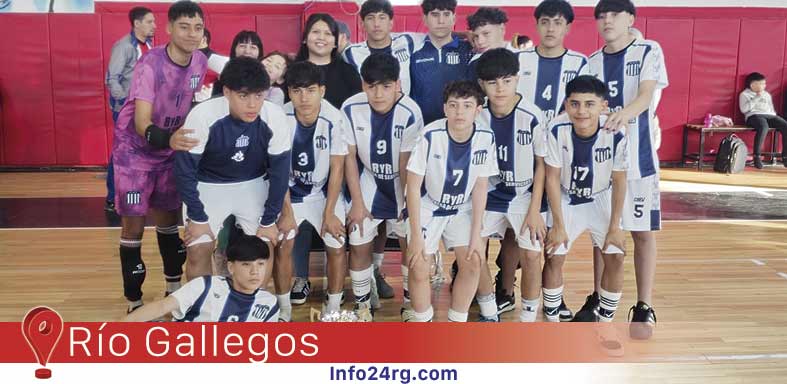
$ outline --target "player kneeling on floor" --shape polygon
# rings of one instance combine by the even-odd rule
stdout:
[[[230,245],[227,254],[229,278],[221,276],[204,276],[191,281],[164,299],[141,307],[125,317],[122,321],[150,321],[170,313],[175,321],[226,322],[278,322],[279,309],[274,296],[260,288],[269,276],[270,264],[269,259],[270,247],[258,237],[241,235]]]
[[[196,106],[188,115],[184,125],[195,131],[191,135],[199,140],[199,144],[187,152],[177,152],[175,170],[179,192],[184,202],[185,241],[187,245],[187,275],[189,279],[211,274],[211,257],[214,247],[214,237],[229,214],[236,216],[236,222],[247,235],[256,235],[275,244],[280,236],[276,221],[279,215],[287,188],[290,153],[290,144],[284,127],[285,116],[281,108],[272,103],[263,102],[270,79],[260,61],[249,58],[235,58],[227,64],[221,74],[224,96],[206,101]]]
[[[607,109],[607,87],[593,76],[583,75],[566,84],[565,114],[552,120],[547,128],[546,189],[550,205],[551,227],[546,240],[547,264],[554,263],[561,266],[573,242],[586,230],[590,231],[593,244],[601,248],[605,264],[601,282],[600,306],[596,314],[596,321],[611,322],[622,294],[625,239],[621,226],[621,216],[626,193],[627,143],[623,132],[610,132],[602,129],[605,118],[600,114]],[[552,298],[545,306],[553,303],[555,308],[546,307],[544,312],[557,314],[557,306],[562,302],[562,286],[557,286],[555,273],[563,274],[560,267],[552,267],[553,274],[544,275],[544,294]]]
[[[498,166],[495,160],[495,143],[493,131],[475,122],[481,112],[484,96],[476,82],[462,81],[448,84],[444,92],[444,110],[446,118],[433,122],[426,127],[416,146],[408,163],[407,174],[408,245],[409,287],[412,306],[412,316],[405,317],[405,321],[427,322],[432,320],[430,280],[431,255],[437,252],[440,240],[455,253],[459,269],[452,292],[452,299],[448,314],[449,321],[467,322],[468,310],[477,289],[482,266],[485,262],[483,241],[481,237],[481,228],[487,200],[488,177],[498,175]]]
[[[343,200],[339,198],[343,184],[345,156],[347,152],[347,145],[344,138],[345,123],[340,111],[323,98],[326,90],[322,70],[316,65],[306,61],[291,65],[284,78],[291,102],[284,106],[293,156],[289,168],[289,191],[286,205],[291,205],[292,219],[296,227],[306,222],[319,231],[324,242],[328,261],[328,290],[323,313],[339,312],[346,268],[345,239],[345,211]],[[286,239],[277,251],[274,274],[277,298],[281,309],[281,320],[291,321],[290,290],[292,286],[292,255],[295,239]]]

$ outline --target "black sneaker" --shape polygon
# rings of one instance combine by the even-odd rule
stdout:
[[[629,331],[631,339],[646,340],[652,337],[653,329],[657,321],[655,313],[652,307],[641,301],[638,301],[635,306],[630,307],[628,318],[630,322]]]
[[[753,159],[755,168],[758,169],[763,169],[763,165],[761,157],[757,155],[755,155]]]
[[[300,305],[305,303],[310,293],[310,282],[307,278],[296,277],[295,282],[291,290],[290,297],[291,303],[296,305]]]
[[[586,301],[579,311],[576,313],[571,321],[574,322],[597,322],[597,317],[596,313],[600,303],[600,300],[597,292],[593,292],[592,294],[587,296]]]
[[[564,300],[560,304],[559,309],[559,318],[560,322],[569,322],[573,320],[574,316],[574,315],[571,310],[567,307]]]
[[[377,291],[379,298],[385,299],[389,299],[394,297],[394,289],[387,283],[385,279],[385,275],[380,272],[379,268],[374,267],[373,272],[376,285]]]
[[[104,210],[107,212],[112,213],[116,213],[115,209],[115,205],[113,201],[107,200],[106,199],[104,206]]]
[[[496,293],[497,315],[501,314],[515,309],[515,297],[513,294],[507,295],[504,293]]]

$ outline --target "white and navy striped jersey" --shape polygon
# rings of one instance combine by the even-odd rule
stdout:
[[[434,216],[447,216],[472,209],[471,193],[479,177],[490,177],[498,174],[497,162],[494,160],[495,140],[493,132],[479,123],[474,124],[474,131],[470,139],[461,143],[455,141],[448,132],[447,119],[440,119],[426,126],[408,162],[407,170],[424,177],[422,188],[422,210],[430,210]]]
[[[171,295],[178,301],[178,308],[172,312],[173,319],[177,321],[200,322],[278,322],[279,310],[276,297],[264,290],[259,289],[253,294],[245,294],[233,289],[231,281],[227,278],[222,276],[203,276],[192,280],[176,291]]]
[[[622,131],[611,133],[599,128],[596,134],[588,138],[581,138],[576,135],[568,116],[564,114],[557,117],[548,125],[547,142],[547,156],[545,160],[548,166],[561,168],[561,186],[564,194],[569,195],[570,205],[576,205],[592,202],[595,195],[611,188],[612,171],[626,171],[628,164],[626,142],[626,137]],[[605,120],[603,116],[598,125],[603,126]]]
[[[188,115],[183,126],[195,131],[188,136],[198,139],[199,143],[189,151],[177,151],[175,157],[175,171],[177,187],[183,201],[187,206],[187,217],[197,222],[207,222],[208,218],[205,212],[197,190],[197,183],[228,184],[243,182],[266,176],[270,182],[270,186],[263,216],[260,221],[264,226],[276,222],[287,188],[291,144],[286,126],[286,118],[280,106],[264,101],[258,118],[250,123],[234,118],[230,115],[228,100],[224,97],[218,97],[199,104]]]
[[[342,56],[345,61],[355,67],[360,75],[363,62],[372,54],[381,53],[389,54],[395,57],[399,61],[400,69],[400,77],[403,94],[409,95],[411,86],[410,77],[410,58],[416,48],[422,46],[426,35],[421,33],[391,33],[392,41],[390,46],[380,49],[370,48],[366,41],[350,45],[343,51]]]
[[[487,202],[487,210],[496,212],[511,213],[526,213],[529,207],[526,203],[527,195],[531,190],[534,180],[535,156],[546,157],[546,125],[544,117],[540,109],[519,94],[520,100],[512,112],[504,117],[498,118],[493,115],[488,104],[482,111],[479,118],[483,125],[490,128],[494,132],[496,147],[496,156],[499,173],[490,179],[490,187]]]
[[[648,40],[635,40],[626,48],[616,53],[608,54],[603,52],[603,48],[589,57],[589,72],[604,82],[608,88],[608,96],[610,111],[616,112],[628,105],[638,96],[640,81],[657,80],[657,89],[662,89],[668,87],[668,79],[662,50],[658,43]],[[629,122],[627,130],[627,139],[631,155],[627,178],[632,179],[644,178],[658,173],[659,164],[658,157],[654,142],[653,121],[657,101],[654,97],[649,108],[634,119]]]
[[[292,147],[292,152],[289,179],[290,198],[292,203],[298,203],[324,199],[327,195],[327,188],[330,172],[330,157],[334,155],[347,155],[347,146],[344,136],[344,120],[340,112],[326,100],[321,101],[320,111],[316,122],[310,126],[304,126],[296,119],[294,107],[291,102],[284,106]]]
[[[565,90],[566,84],[578,76],[588,74],[587,59],[583,54],[567,49],[564,54],[558,57],[552,58],[543,57],[537,51],[535,47],[522,51],[518,55],[520,70],[520,77],[518,85],[518,92],[541,109],[545,116],[547,122],[562,112],[565,98]]]
[[[360,184],[365,204],[375,219],[397,219],[405,206],[400,180],[399,159],[401,152],[412,152],[419,135],[423,129],[423,120],[420,109],[412,99],[403,94],[387,114],[380,114],[372,110],[365,93],[361,92],[346,100],[342,107],[347,130],[345,135],[348,145],[356,147],[356,153],[360,175]]]

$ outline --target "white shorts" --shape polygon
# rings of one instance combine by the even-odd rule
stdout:
[[[469,210],[449,216],[433,216],[431,211],[425,210],[421,210],[421,224],[422,230],[420,235],[424,237],[424,253],[428,255],[438,252],[440,240],[442,240],[447,250],[451,250],[456,247],[465,247],[469,245],[472,225],[472,211]],[[409,233],[409,219],[406,224]]]
[[[350,245],[354,246],[366,244],[373,241],[378,234],[378,230],[377,229],[380,224],[386,225],[386,236],[390,237],[393,234],[401,238],[406,237],[405,222],[397,219],[367,219],[369,218],[363,220],[363,234],[358,227],[352,228],[349,229],[349,241]]]
[[[255,235],[259,226],[259,219],[263,212],[269,189],[269,182],[261,177],[256,179],[238,183],[226,184],[218,184],[198,182],[197,187],[200,200],[208,217],[208,223],[215,238],[221,228],[224,221],[229,215],[234,215],[236,219],[236,225],[240,226],[246,235]],[[209,236],[205,235],[187,245],[190,246],[213,241]],[[184,222],[188,221],[187,210],[185,203],[183,208],[184,216]]]
[[[627,187],[626,197],[622,214],[623,230],[638,232],[643,231],[657,231],[661,229],[660,195],[659,184],[659,175],[657,174],[645,178],[628,180]]]
[[[561,204],[563,219],[568,237],[568,247],[562,245],[553,253],[556,255],[563,255],[567,254],[573,243],[586,230],[590,231],[593,245],[597,247],[603,246],[609,228],[612,205],[611,198],[612,190],[609,189],[594,196],[594,201],[588,203],[577,205],[569,205],[570,200],[566,194],[562,195]],[[611,245],[603,252],[609,254],[624,254],[623,250]],[[553,223],[550,210],[550,216],[548,220],[551,227]]]
[[[321,232],[326,201],[325,199],[317,199],[319,200],[306,201],[299,203],[292,203],[296,223],[299,227],[305,221],[309,222],[314,228],[317,233]],[[343,237],[336,239],[330,234],[326,232],[322,238],[326,246],[331,248],[338,249],[343,247],[345,240]],[[344,200],[339,197],[334,212],[343,225],[345,222],[345,215]]]
[[[542,251],[542,244],[537,240],[535,244],[531,240],[529,229],[526,229],[524,235],[520,232],[527,214],[513,213],[503,213],[491,211],[486,211],[484,217],[483,225],[481,234],[483,238],[488,238],[502,239],[507,229],[510,228],[516,233],[516,237],[519,248],[534,251]],[[546,213],[541,213],[543,219],[546,221]]]

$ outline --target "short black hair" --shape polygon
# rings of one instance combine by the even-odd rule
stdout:
[[[636,16],[636,8],[631,0],[600,0],[594,9],[594,16],[597,20],[601,13],[612,12],[626,12],[632,15]]]
[[[263,240],[256,236],[242,234],[233,239],[233,240],[229,245],[227,251],[227,261],[231,262],[240,261],[255,261],[259,259],[266,260],[270,258],[270,251],[268,246]]]
[[[532,41],[532,40],[529,36],[525,35],[517,35],[515,39],[516,44],[517,46],[521,45],[526,44]]]
[[[581,75],[570,81],[566,86],[565,96],[567,100],[573,93],[587,93],[594,94],[599,97],[606,100],[608,91],[606,85],[599,79],[591,75]]]
[[[382,82],[395,81],[399,80],[400,66],[398,60],[391,55],[383,53],[376,53],[367,58],[361,66],[361,76],[364,82],[368,84],[374,84]]]
[[[339,20],[336,20],[337,30],[338,28],[338,32],[341,36],[341,34],[346,35],[348,39],[352,39],[352,34],[347,23],[344,22]]]
[[[457,5],[457,0],[423,0],[421,7],[423,14],[426,15],[434,10],[448,10],[452,12],[455,12]]]
[[[195,2],[187,0],[181,0],[176,2],[171,5],[168,11],[168,18],[169,22],[175,22],[178,18],[183,17],[194,18],[192,17],[199,16],[204,22],[204,15],[202,10],[199,5]]]
[[[259,53],[258,59],[262,60],[264,53],[263,44],[259,35],[255,31],[247,30],[242,30],[236,34],[231,45],[229,58],[236,58],[236,48],[239,44],[246,43],[250,43],[258,47]]]
[[[752,83],[758,81],[765,80],[766,78],[764,75],[758,72],[753,72],[748,75],[747,75],[745,80],[746,88],[750,88],[751,84]]]
[[[485,96],[479,85],[475,82],[467,80],[463,80],[459,81],[455,81],[448,84],[444,90],[443,95],[443,102],[447,104],[449,97],[462,98],[474,98],[478,105],[483,105]]]
[[[140,21],[148,14],[153,13],[152,10],[146,7],[139,6],[131,9],[128,15],[130,23],[132,28],[134,27],[134,22],[138,20]]]
[[[394,11],[391,3],[387,0],[366,0],[362,5],[360,11],[361,19],[363,19],[368,15],[372,13],[377,13],[381,12],[387,14],[392,20],[394,16]]]
[[[209,46],[211,42],[211,35],[209,30],[207,29],[209,28],[204,28],[203,31],[204,38],[206,39],[206,44]]]
[[[325,81],[323,71],[314,63],[307,61],[299,61],[288,67],[284,77],[285,81],[285,86],[288,88],[307,88],[313,85],[325,86]]]
[[[516,76],[519,72],[519,61],[516,54],[505,48],[496,48],[484,52],[478,60],[476,66],[476,74],[477,78],[483,81],[489,81],[510,76]]]
[[[571,24],[574,20],[574,14],[572,6],[566,0],[543,0],[536,8],[534,12],[534,16],[537,22],[542,16],[553,17],[563,16],[568,24]]]
[[[264,91],[270,88],[270,78],[261,61],[246,57],[238,57],[229,60],[223,69],[220,75],[220,79],[226,87],[233,91],[240,91],[255,92]]]
[[[489,24],[498,25],[508,22],[508,18],[505,12],[499,8],[495,7],[481,7],[475,12],[467,17],[468,29],[472,31],[478,28]]]

